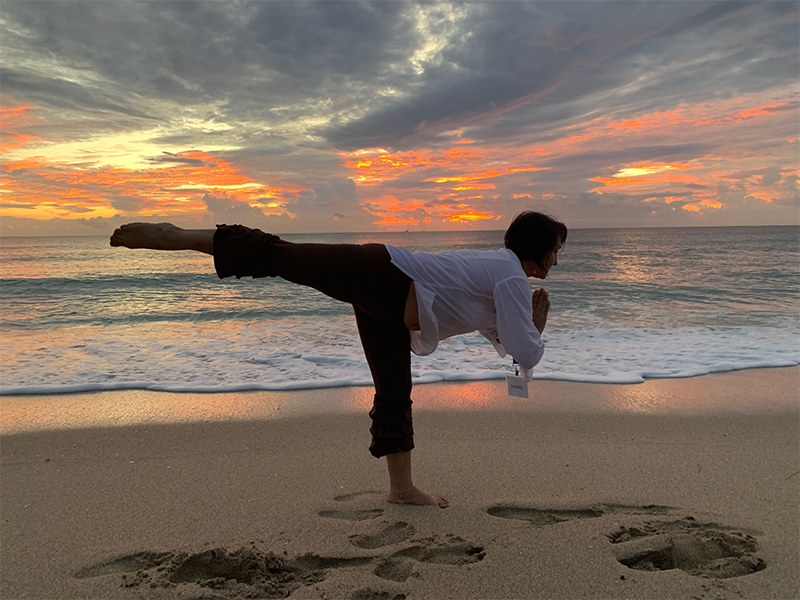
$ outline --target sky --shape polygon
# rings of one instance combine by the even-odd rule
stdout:
[[[136,221],[171,222],[184,227],[207,228],[219,223],[241,223],[276,233],[504,229],[521,210],[545,210],[572,227],[643,227],[800,224],[800,2],[601,1],[379,2],[336,1],[98,2],[4,0],[0,5],[0,235],[107,235],[122,223]]]

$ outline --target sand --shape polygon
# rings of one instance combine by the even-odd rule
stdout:
[[[0,438],[0,596],[4,598],[269,598],[421,599],[526,598],[797,598],[800,593],[800,473],[799,369],[757,370],[628,386],[538,382],[528,403],[506,398],[502,382],[419,385],[415,394],[414,480],[420,487],[450,499],[450,508],[396,506],[385,503],[385,464],[367,454],[369,389],[193,396],[200,409],[189,418],[182,414],[193,395],[121,392],[53,398],[0,398],[3,434]],[[132,411],[130,394],[148,410]]]

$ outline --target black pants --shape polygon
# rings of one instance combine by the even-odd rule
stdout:
[[[329,244],[299,244],[288,242],[270,234],[238,225],[219,225],[214,236],[214,263],[219,278],[249,276],[256,277],[279,276],[289,281],[314,288],[330,297],[353,305],[360,337],[376,390],[373,407],[370,412],[372,441],[369,450],[376,457],[410,450],[414,447],[411,411],[411,396],[410,333],[404,324],[405,305],[412,280],[391,263],[389,252],[382,244],[349,245]]]

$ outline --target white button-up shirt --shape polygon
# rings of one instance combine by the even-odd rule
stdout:
[[[435,254],[410,251],[402,248],[386,245],[393,264],[414,281],[418,306],[420,331],[411,331],[411,350],[418,355],[427,355],[435,350],[439,341],[455,335],[477,330],[492,343],[501,357],[511,354],[519,364],[525,380],[530,380],[533,367],[541,360],[544,350],[542,339],[532,320],[532,293],[528,279],[517,256],[509,249],[486,251],[459,250]]]

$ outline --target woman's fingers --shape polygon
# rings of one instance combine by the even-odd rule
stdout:
[[[532,306],[534,327],[535,326],[541,334],[545,328],[550,302],[546,290],[540,288],[534,291],[532,297]]]

